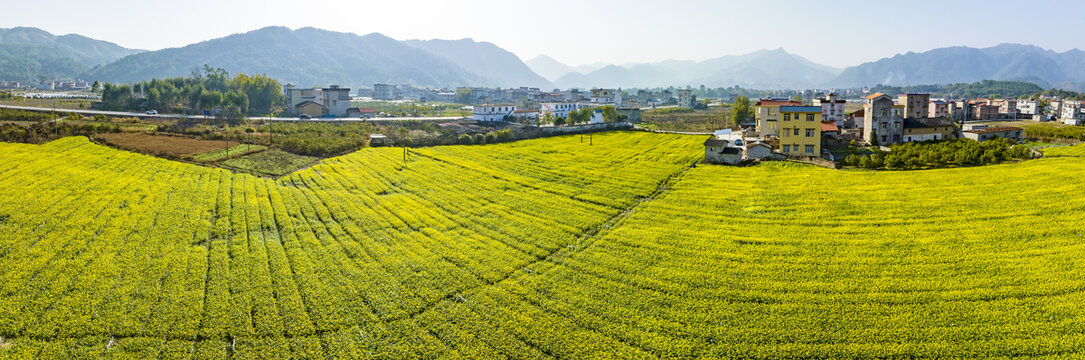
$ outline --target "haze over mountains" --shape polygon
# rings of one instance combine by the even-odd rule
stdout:
[[[74,34],[57,36],[36,28],[18,27],[9,29],[0,29],[0,80],[25,81],[38,80],[41,76],[47,79],[76,77],[92,67],[114,61],[128,55],[138,53],[143,50],[128,49],[109,42],[97,40]]]
[[[1076,49],[1061,53],[1026,45],[1005,44],[989,48],[950,47],[919,53],[911,52],[843,69],[818,64],[782,49],[762,50],[743,55],[720,57],[699,62],[674,60],[646,63],[567,65],[545,55],[526,61],[492,43],[464,40],[396,40],[377,33],[360,35],[307,28],[293,30],[283,27],[269,27],[176,48],[145,52],[77,35],[55,36],[37,28],[0,29],[0,80],[28,81],[59,78],[81,78],[89,81],[128,82],[187,75],[206,64],[234,73],[263,74],[302,86],[337,84],[354,87],[368,87],[375,83],[409,84],[424,87],[486,86],[491,87],[587,88],[596,87],[621,88],[682,86],[741,87],[765,89],[846,88],[883,84],[896,86],[972,82],[989,79],[1029,81],[1047,87],[1082,90],[1085,83],[1085,52]]]

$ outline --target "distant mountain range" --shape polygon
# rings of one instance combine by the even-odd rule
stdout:
[[[0,29],[0,80],[19,81],[35,81],[43,77],[47,79],[76,77],[92,67],[114,61],[128,55],[142,52],[142,50],[128,49],[109,42],[91,39],[80,35],[73,34],[57,36],[36,28],[18,27],[9,29]]]
[[[804,88],[817,87],[830,81],[842,70],[815,63],[781,49],[759,51],[744,55],[720,57],[700,62],[672,60],[653,63],[632,63],[620,65],[609,65],[587,72],[582,72],[546,56],[537,57],[527,62],[537,73],[543,74],[563,88],[578,87],[664,87],[668,86],[701,85],[712,87],[727,87],[736,85],[753,88]]]
[[[1085,52],[1076,49],[1061,53],[1026,45],[1005,44],[989,48],[949,47],[918,53],[911,52],[843,69],[818,64],[782,49],[758,51],[744,55],[720,57],[700,62],[673,60],[650,63],[567,65],[543,54],[526,62],[494,44],[470,40],[396,40],[377,33],[362,36],[310,28],[293,30],[283,27],[270,27],[176,48],[145,52],[77,35],[55,36],[38,28],[0,29],[0,79],[21,81],[60,78],[81,78],[89,81],[128,82],[187,75],[206,64],[234,73],[262,74],[301,86],[336,84],[354,87],[368,87],[375,83],[408,84],[425,87],[484,86],[490,87],[589,88],[595,87],[618,88],[684,86],[735,87],[770,89],[847,88],[886,85],[897,86],[966,83],[989,79],[1033,82],[1043,86],[1085,91]]]
[[[936,49],[921,53],[910,52],[849,68],[843,71],[830,85],[840,87],[855,87],[879,84],[897,86],[928,84],[967,83],[983,80],[1007,80],[1032,82],[1046,88],[1052,87],[1080,89],[1085,80],[1085,52],[1076,49],[1060,53],[1029,45],[1004,44],[987,48],[952,47]]]

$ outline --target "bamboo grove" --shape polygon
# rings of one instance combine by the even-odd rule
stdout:
[[[1081,355],[1085,338],[1085,199],[1079,195],[1085,160],[1074,157],[1049,158],[1008,165],[910,172],[838,171],[779,163],[740,168],[699,165],[702,137],[620,132],[594,135],[590,145],[577,135],[484,146],[453,146],[414,149],[372,148],[332,159],[275,181],[113,150],[74,136],[42,145],[0,143],[0,358],[248,359],[253,358],[691,358],[996,357]]]

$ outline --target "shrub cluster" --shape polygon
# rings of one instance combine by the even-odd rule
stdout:
[[[1008,139],[995,139],[979,142],[969,139],[960,139],[948,141],[898,144],[890,146],[891,151],[876,150],[872,153],[862,154],[852,149],[843,161],[847,165],[869,169],[911,170],[948,166],[974,166],[994,164],[1013,159],[1024,159],[1032,157],[1029,147],[1025,145],[1019,145]]]

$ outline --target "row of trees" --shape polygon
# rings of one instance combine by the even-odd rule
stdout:
[[[224,69],[205,66],[201,72],[193,72],[191,76],[149,80],[130,85],[124,84],[103,84],[102,89],[102,101],[104,109],[121,111],[148,110],[157,110],[166,112],[198,114],[203,111],[211,111],[222,110],[218,114],[228,117],[239,117],[249,114],[270,114],[274,106],[283,105],[284,99],[281,85],[278,81],[264,75],[251,75],[241,74],[231,77]]]
[[[843,161],[847,165],[869,169],[909,170],[948,166],[974,166],[994,164],[1013,159],[1026,159],[1032,156],[1029,146],[1016,144],[1013,140],[999,138],[980,142],[969,139],[963,139],[939,142],[932,142],[897,144],[890,146],[891,151],[876,150],[872,153],[866,154],[859,154],[854,146]]]
[[[614,105],[608,105],[597,108],[585,108],[570,111],[568,115],[564,118],[555,116],[550,113],[546,113],[537,120],[537,125],[550,125],[559,126],[585,124],[589,123],[595,110],[601,110],[605,122],[609,123],[614,122],[627,121],[628,116],[618,113]]]

